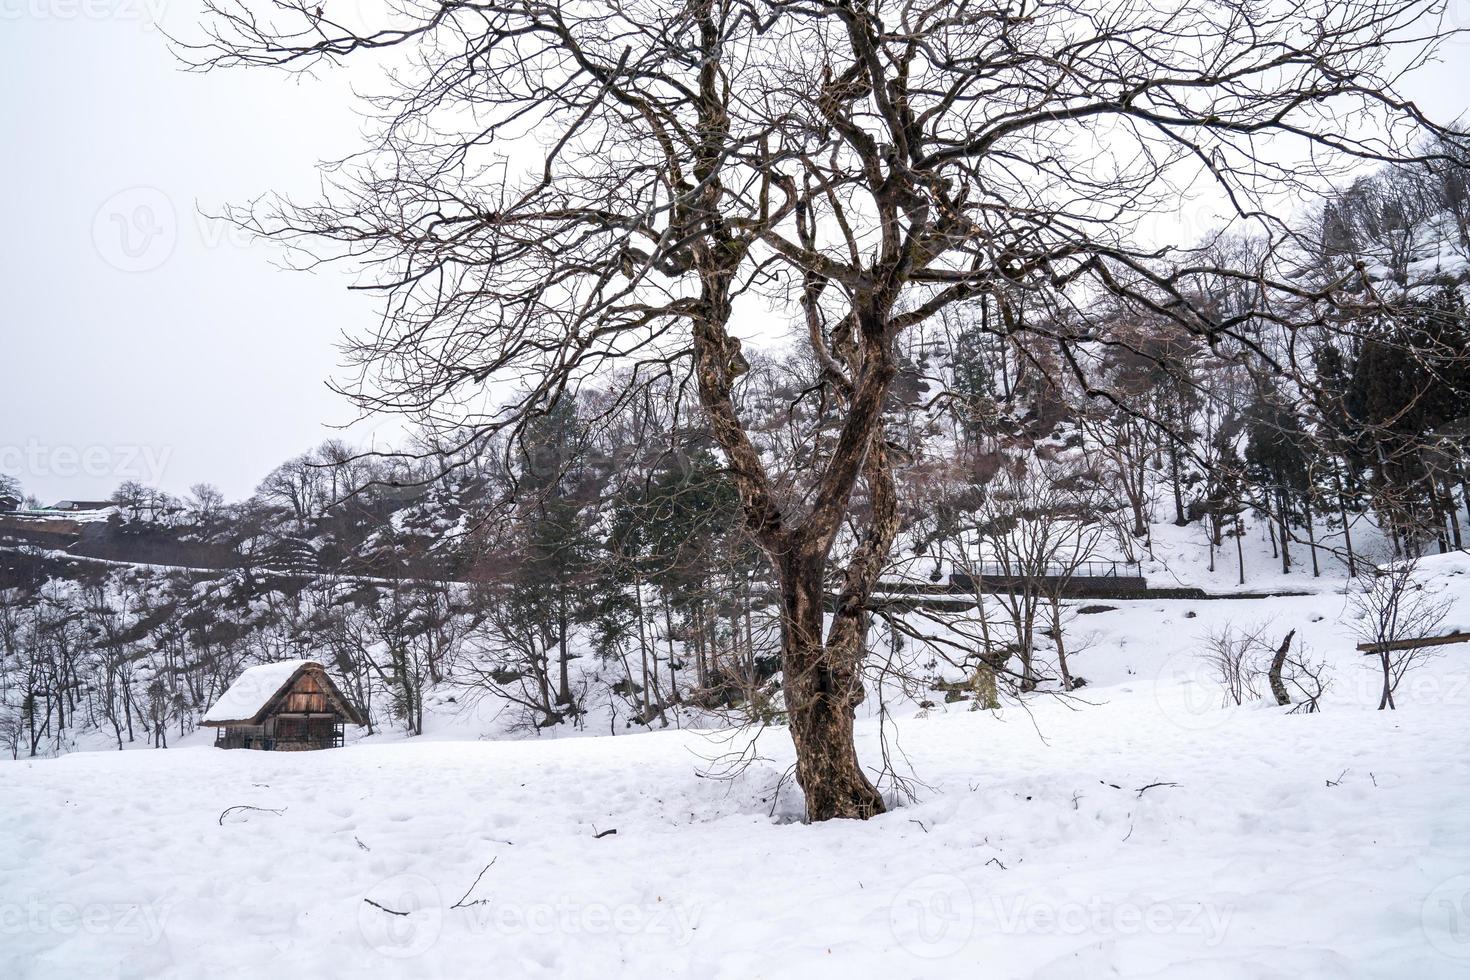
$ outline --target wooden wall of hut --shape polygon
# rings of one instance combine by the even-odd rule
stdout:
[[[305,673],[297,679],[278,711],[282,713],[326,713],[332,711],[332,707],[317,680],[309,673]]]

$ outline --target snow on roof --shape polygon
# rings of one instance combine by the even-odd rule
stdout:
[[[110,507],[103,509],[70,509],[53,507],[49,508],[23,509],[8,513],[7,518],[31,521],[64,520],[77,524],[106,522],[117,509]]]
[[[244,721],[255,717],[302,666],[310,664],[320,667],[318,662],[310,660],[288,660],[254,666],[244,670],[202,719],[205,724]]]
[[[116,506],[113,502],[108,501],[61,500],[51,506],[49,510],[76,511],[105,511],[112,510]]]

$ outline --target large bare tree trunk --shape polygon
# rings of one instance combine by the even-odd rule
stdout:
[[[792,524],[777,505],[758,452],[738,420],[731,397],[732,382],[746,369],[737,342],[724,331],[728,310],[728,282],[713,274],[706,277],[705,301],[710,314],[695,330],[695,354],[701,399],[742,500],[746,526],[773,564],[781,591],[783,693],[797,760],[797,779],[805,795],[808,819],[865,818],[885,811],[882,797],[858,764],[854,739],[855,710],[862,702],[861,665],[867,651],[868,600],[897,531],[897,497],[886,447],[881,409],[895,371],[884,322],[877,311],[869,309],[860,330],[862,357],[842,430],[817,481],[812,507],[804,518]],[[826,574],[833,544],[860,476],[872,497],[868,526],[844,568],[841,588],[825,639],[823,635]]]
[[[856,643],[827,644],[823,640],[823,565],[797,560],[781,569],[783,690],[797,761],[797,780],[803,791],[809,819],[866,818],[884,811],[882,798],[859,765],[854,742],[855,711],[864,698],[859,670],[862,656],[861,637],[854,637]]]

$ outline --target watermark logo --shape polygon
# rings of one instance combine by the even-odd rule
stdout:
[[[895,939],[903,949],[915,956],[928,959],[949,957],[960,951],[972,938],[975,927],[975,904],[973,895],[963,880],[951,874],[935,873],[920,878],[908,884],[896,897],[890,908],[890,927]]]
[[[1427,895],[1421,909],[1421,924],[1426,937],[1435,950],[1448,957],[1470,961],[1470,874],[1460,874],[1443,881]]]
[[[1465,3],[1461,0],[1450,0],[1445,7],[1445,28],[1450,32],[1449,36],[1452,43],[1465,44],[1470,41],[1470,4]]]
[[[94,248],[101,259],[114,268],[127,273],[147,273],[162,267],[174,256],[181,242],[186,242],[190,248],[211,251],[224,248],[245,249],[256,243],[256,236],[249,228],[227,216],[210,216],[193,209],[179,210],[170,196],[155,187],[138,186],[113,194],[98,208],[93,218],[92,235]]]
[[[151,271],[163,265],[172,256],[178,240],[178,219],[173,203],[168,196],[156,188],[140,186],[118,192],[104,202],[94,216],[92,230],[93,244],[99,256],[108,264],[122,272],[137,273]]]
[[[442,897],[433,882],[421,875],[405,874],[387,879],[376,886],[365,896],[359,911],[359,929],[368,946],[381,955],[391,958],[410,958],[423,954],[436,943],[442,931],[444,915]]]
[[[1155,680],[1154,697],[1163,714],[1178,727],[1192,731],[1205,731],[1222,725],[1229,715],[1222,709],[1223,694],[1218,680],[1212,675],[1209,665],[1199,656],[1186,652],[1173,655],[1164,662]]]

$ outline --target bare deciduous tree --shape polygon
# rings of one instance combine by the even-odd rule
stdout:
[[[684,379],[695,395],[742,499],[747,530],[769,557],[781,590],[783,684],[809,817],[867,817],[885,809],[853,746],[872,591],[897,529],[896,466],[883,411],[897,374],[896,339],[952,305],[989,297],[998,314],[989,323],[1035,376],[1054,364],[1085,392],[1160,424],[1107,386],[1098,368],[1109,345],[1129,343],[1109,326],[1118,306],[1151,311],[1219,352],[1251,355],[1284,375],[1294,371],[1287,341],[1263,343],[1262,329],[1324,322],[1359,275],[1302,283],[1278,204],[1282,190],[1309,188],[1344,161],[1405,159],[1409,136],[1439,130],[1393,88],[1396,71],[1433,53],[1438,0],[1183,3],[959,0],[645,0],[621,4],[500,0],[396,3],[387,18],[316,16],[291,0],[210,6],[207,40],[179,49],[199,67],[265,64],[301,71],[328,62],[403,58],[372,105],[383,125],[370,150],[336,171],[324,202],[240,216],[247,227],[306,248],[306,263],[346,257],[361,263],[385,297],[383,321],[354,344],[364,375],[349,391],[365,410],[398,410],[466,432],[469,445],[525,421],[618,362],[630,366],[628,397],[649,380]],[[822,375],[811,393],[831,428],[792,487],[779,487],[736,394],[749,365],[735,332],[737,303],[756,291],[787,302]],[[1178,239],[1155,244],[1136,233],[1141,221],[1179,209],[1183,187],[1214,188],[1227,215],[1264,237],[1264,259],[1247,266],[1222,266]],[[1224,316],[1205,300],[1204,279],[1249,284],[1250,307]],[[829,621],[822,611],[829,583],[838,591]]]
[[[1396,710],[1394,694],[1405,674],[1439,655],[1434,647],[1393,648],[1404,641],[1432,638],[1443,625],[1452,603],[1449,598],[1428,592],[1416,576],[1418,560],[1395,561],[1366,572],[1358,578],[1349,592],[1348,605],[1355,614],[1353,629],[1364,644],[1373,644],[1383,677],[1378,710]]]
[[[1204,656],[1215,678],[1221,685],[1226,704],[1242,705],[1259,697],[1258,684],[1264,673],[1260,658],[1264,643],[1264,625],[1240,630],[1228,623],[1221,630],[1210,633],[1204,640]]]

